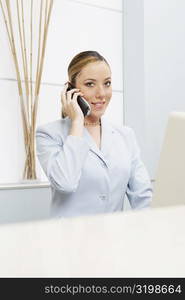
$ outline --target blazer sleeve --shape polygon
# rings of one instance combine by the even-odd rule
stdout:
[[[135,135],[132,129],[130,129],[130,131],[131,137],[130,135],[132,151],[131,168],[131,172],[128,184],[126,193],[131,206],[134,209],[138,209],[150,207],[151,202],[152,198],[152,191],[151,182],[147,171],[140,157],[140,152],[136,139]]]
[[[89,147],[85,140],[81,137],[71,136],[73,135],[68,135],[64,141],[60,138],[60,141],[51,131],[43,127],[37,129],[36,133],[37,155],[40,163],[43,169],[51,184],[55,189],[59,190],[64,193],[69,193],[73,192],[77,189],[80,179],[83,165],[86,158],[88,154]]]

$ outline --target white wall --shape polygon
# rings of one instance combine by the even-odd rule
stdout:
[[[148,151],[148,155],[147,159],[151,174],[155,177],[155,174],[160,152],[162,142],[169,112],[174,111],[185,111],[185,91],[184,87],[185,83],[185,20],[184,16],[185,8],[185,0],[144,0],[144,32],[145,42],[144,46],[145,64],[145,92],[146,114],[146,123]]]
[[[144,4],[143,0],[124,0],[123,13],[123,36],[124,40],[123,47],[123,62],[124,60],[123,67],[124,93],[124,117],[126,125],[127,125],[133,128],[136,134],[137,140],[141,148],[142,158],[145,162],[146,151],[147,153],[146,144],[146,128],[145,105],[145,101],[144,97],[145,93],[144,88]]]
[[[124,95],[125,120],[126,124],[134,128],[141,150],[142,157],[149,171],[151,178],[155,179],[161,147],[167,123],[168,116],[171,111],[185,111],[185,91],[184,87],[185,77],[185,17],[184,19],[185,4],[185,0],[125,0],[124,3]]]
[[[122,45],[122,0],[91,0],[87,1],[55,0],[49,30],[43,74],[40,97],[38,124],[45,123],[60,118],[60,93],[63,86],[67,79],[66,69],[72,57],[79,52],[90,49],[99,51],[109,62],[112,68],[113,82],[113,98],[109,108],[106,114],[113,122],[119,123],[123,123],[123,92],[122,59],[123,52]],[[0,167],[0,183],[20,182],[24,164],[24,149],[21,118],[17,88],[15,78],[15,73],[4,25],[1,10],[0,12],[0,42],[1,40],[0,53],[1,60],[0,67],[0,132],[1,144]],[[38,164],[38,175],[42,180],[46,179]],[[15,0],[11,0],[10,3],[15,5]]]

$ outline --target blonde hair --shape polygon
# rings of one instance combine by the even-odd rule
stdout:
[[[89,50],[91,51],[84,51],[77,54],[71,61],[68,67],[68,75],[69,81],[75,88],[76,84],[76,78],[77,76],[86,65],[90,63],[100,61],[104,61],[109,67],[109,65],[105,58],[96,51],[95,51]],[[65,118],[65,113],[62,108],[62,118]]]

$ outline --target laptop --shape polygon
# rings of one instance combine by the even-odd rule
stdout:
[[[154,187],[154,192],[153,196],[152,207],[171,206],[176,205],[180,205],[185,204],[185,112],[174,112],[170,113],[165,133],[160,155],[159,161],[155,178]]]

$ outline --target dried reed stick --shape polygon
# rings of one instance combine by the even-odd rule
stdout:
[[[24,138],[26,157],[23,175],[23,178],[28,179],[36,179],[35,150],[35,134],[38,105],[40,88],[45,54],[46,42],[48,33],[48,29],[53,5],[53,0],[45,0],[45,9],[43,4],[43,0],[40,0],[39,25],[39,33],[37,59],[36,70],[35,91],[33,91],[33,24],[34,20],[33,7],[34,0],[30,0],[30,20],[25,20],[25,8],[23,2],[25,0],[16,0],[17,10],[17,18],[19,37],[19,41],[18,43],[22,54],[18,56],[17,45],[15,45],[14,30],[12,16],[10,2],[9,0],[4,0],[4,6],[3,4],[3,0],[0,0],[0,5],[2,12],[7,34],[15,67],[20,103],[22,119]],[[24,81],[23,82],[20,75],[23,74]],[[25,35],[29,31],[28,37]],[[30,38],[29,43],[27,43],[28,38]],[[28,31],[26,31],[27,26],[29,27]],[[23,92],[23,87],[25,88],[25,92]],[[28,4],[28,1],[24,2]]]
[[[41,79],[43,68],[44,59],[45,55],[46,43],[48,31],[48,28],[50,20],[53,3],[53,0],[51,0],[50,3],[49,10],[46,23],[44,27],[43,41],[41,54],[41,58],[38,75],[38,81],[36,82],[35,95],[35,99],[33,115],[33,119],[34,129],[36,124],[36,120],[38,105],[38,95],[39,95]]]
[[[25,105],[24,107],[23,92],[21,80],[21,77],[19,69],[17,54],[14,40],[14,36],[12,24],[12,19],[11,15],[10,4],[8,0],[5,1],[5,2],[7,10],[8,19],[5,17],[5,25],[7,22],[7,28],[9,28],[9,32],[8,36],[12,52],[13,58],[14,63],[17,77],[18,88],[20,99],[21,111],[23,124],[24,136],[24,140],[26,146],[26,144],[28,139],[27,132],[27,123]],[[1,7],[3,7],[2,2],[1,0]],[[5,16],[5,14],[3,15]]]

